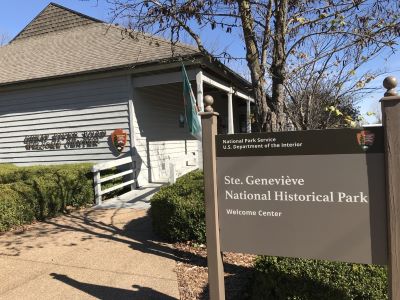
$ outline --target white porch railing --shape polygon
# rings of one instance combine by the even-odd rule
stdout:
[[[132,164],[132,157],[125,157],[127,158],[118,159],[111,161],[106,162],[97,164],[92,167],[92,172],[94,173],[94,177],[95,195],[96,205],[102,204],[102,195],[106,194],[113,191],[131,184],[131,190],[135,189],[135,183],[136,179],[129,180],[121,184],[116,185],[102,191],[101,185],[102,183],[124,176],[129,174],[133,174],[134,170],[131,165],[130,170],[123,171],[119,173],[102,178],[101,179],[100,171],[113,168],[114,167],[120,166],[128,164]]]

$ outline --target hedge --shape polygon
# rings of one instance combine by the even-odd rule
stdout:
[[[150,215],[152,216],[153,228],[156,234],[165,240],[172,242],[193,240],[201,243],[205,243],[205,215],[203,177],[202,172],[198,171],[194,171],[179,178],[175,184],[168,186],[162,187],[159,192],[152,197],[151,202]]]
[[[256,274],[252,284],[251,299],[302,300],[317,300],[321,299],[330,300],[381,300],[388,299],[387,288],[388,288],[386,268],[381,266],[333,262],[316,260],[263,256],[259,256],[255,264]]]
[[[26,173],[28,169],[29,168],[20,168],[12,164],[0,164],[0,184],[5,184],[22,181],[27,178],[27,174]]]
[[[0,232],[5,231],[12,227],[21,225],[32,222],[35,216],[33,207],[26,201],[25,201],[15,189],[15,186],[11,184],[0,184]]]
[[[259,256],[254,264],[255,274],[248,292],[254,300],[268,299],[281,300],[318,300],[322,299],[331,300],[379,300],[388,299],[387,292],[387,273],[386,268],[378,266],[324,261],[264,256]],[[162,238],[171,242],[182,241],[191,241],[199,243],[205,243],[205,215],[203,181],[202,172],[194,171],[178,179],[176,184],[164,187],[151,199],[151,213],[154,231]]]
[[[35,219],[42,220],[67,211],[67,207],[80,207],[88,204],[92,204],[94,199],[93,190],[93,184],[90,164],[74,164],[49,166],[17,167],[9,164],[0,166],[0,231],[6,230],[12,227],[28,223]]]

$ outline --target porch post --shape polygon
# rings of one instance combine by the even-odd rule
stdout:
[[[203,74],[201,70],[196,74],[197,95],[197,104],[200,112],[203,112],[204,110],[203,97]]]
[[[131,190],[133,190],[139,187],[138,176],[136,168],[136,160],[137,158],[136,151],[134,125],[134,103],[133,105],[134,94],[133,79],[131,75],[127,75],[128,88],[129,92],[128,99],[128,107],[129,127],[130,149],[130,153],[132,160],[131,167],[133,171],[131,179],[136,181],[131,184]]]
[[[233,104],[232,97],[233,93],[232,88],[231,88],[227,95],[228,97],[228,134],[233,134],[234,132],[234,128],[233,111]]]
[[[247,133],[251,133],[251,111],[250,100],[247,100],[246,102],[247,106],[246,113],[246,123]]]
[[[201,70],[197,72],[196,76],[197,96],[197,103],[199,111],[199,112],[203,112],[204,110],[203,95],[203,74]],[[201,141],[197,143],[198,148],[197,165],[200,170],[203,170],[203,152],[202,143]]]

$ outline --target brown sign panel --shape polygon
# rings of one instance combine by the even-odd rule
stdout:
[[[230,251],[280,256],[322,259],[338,261],[380,264],[387,264],[387,244],[383,141],[382,128],[369,128],[365,130],[351,129],[343,129],[316,131],[222,135],[216,136],[217,150],[218,201],[219,210],[221,246],[223,251]]]

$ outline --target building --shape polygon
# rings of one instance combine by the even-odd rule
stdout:
[[[199,148],[198,142],[190,136],[185,123],[182,90],[181,65],[185,65],[200,107],[204,94],[212,94],[215,100],[214,110],[220,113],[220,132],[245,132],[250,130],[249,118],[252,99],[249,95],[250,84],[218,61],[211,62],[191,46],[180,44],[173,46],[164,39],[127,31],[134,37],[126,36],[123,28],[92,18],[56,4],[51,3],[36,17],[7,45],[0,47],[0,163],[12,163],[19,165],[52,164],[86,162],[98,163],[128,156],[135,162],[136,176],[140,182],[159,181],[166,179],[168,162],[178,160],[187,153],[196,153]],[[123,140],[126,133],[126,144],[120,153],[114,146],[110,135],[117,129],[122,129],[119,135]]]

